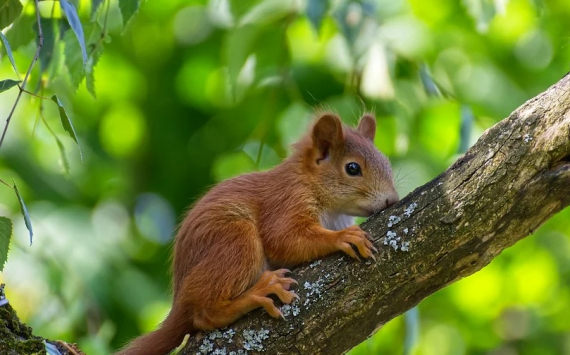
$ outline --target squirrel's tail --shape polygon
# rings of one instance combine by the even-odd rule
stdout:
[[[166,355],[171,351],[181,344],[186,334],[190,333],[193,329],[192,324],[192,319],[183,312],[175,312],[172,309],[168,316],[157,330],[146,334],[134,340],[123,349],[114,355]]]

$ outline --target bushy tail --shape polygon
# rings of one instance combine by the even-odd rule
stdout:
[[[160,328],[133,340],[129,345],[114,355],[166,355],[175,348],[180,345],[186,335],[192,331],[192,320],[182,312],[173,312],[173,309],[162,324]]]

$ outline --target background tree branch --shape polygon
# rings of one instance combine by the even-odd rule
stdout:
[[[295,269],[292,276],[299,281],[300,302],[283,308],[287,321],[272,319],[261,310],[253,312],[226,329],[191,338],[181,354],[225,354],[256,353],[261,351],[265,354],[341,354],[364,340],[391,319],[409,309],[434,292],[481,269],[503,250],[531,233],[549,218],[570,204],[570,79],[568,75],[543,93],[525,103],[508,117],[485,132],[478,142],[437,178],[414,191],[395,206],[376,215],[361,226],[373,236],[376,246],[381,246],[376,262],[357,262],[339,254]]]

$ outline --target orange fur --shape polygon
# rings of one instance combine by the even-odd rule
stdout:
[[[218,184],[195,204],[182,223],[174,244],[173,281],[174,293],[172,310],[160,328],[133,341],[120,355],[165,355],[181,342],[185,334],[200,330],[209,330],[226,326],[253,309],[263,307],[272,317],[283,317],[268,295],[275,294],[284,303],[291,303],[297,296],[288,289],[295,281],[287,276],[285,267],[291,267],[340,250],[357,259],[354,245],[362,257],[372,257],[374,248],[366,233],[352,223],[350,216],[367,216],[396,202],[398,197],[394,187],[391,169],[388,161],[373,145],[376,124],[372,115],[364,115],[356,130],[343,126],[339,118],[331,113],[323,113],[305,136],[296,144],[294,154],[270,171],[242,175]],[[346,165],[351,163],[358,163],[361,175],[351,176]]]

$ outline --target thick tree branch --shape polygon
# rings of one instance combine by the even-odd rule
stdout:
[[[378,262],[356,262],[338,254],[321,261],[295,269],[292,276],[300,282],[298,290],[301,300],[296,304],[282,308],[287,320],[274,320],[258,309],[226,329],[190,339],[181,354],[224,354],[257,353],[262,350],[264,354],[341,354],[364,340],[386,322],[416,305],[423,299],[441,288],[481,269],[503,250],[531,233],[550,217],[570,204],[570,76],[566,75],[561,81],[519,108],[508,117],[487,131],[474,146],[445,172],[429,183],[417,189],[395,206],[373,217],[362,226],[374,236],[376,244],[381,250],[377,256]]]

